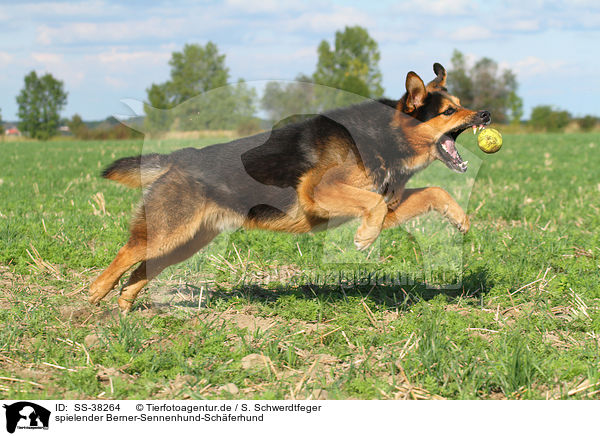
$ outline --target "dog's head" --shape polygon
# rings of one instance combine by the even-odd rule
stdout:
[[[485,110],[475,111],[462,107],[458,98],[448,93],[446,86],[446,71],[442,65],[435,63],[433,67],[436,78],[426,85],[417,74],[411,71],[406,76],[406,93],[398,103],[394,124],[403,129],[403,134],[411,144],[416,144],[423,154],[427,154],[430,160],[439,159],[449,168],[463,174],[467,169],[467,164],[460,156],[456,147],[456,139],[462,132],[471,127],[475,130],[491,122],[491,114]]]

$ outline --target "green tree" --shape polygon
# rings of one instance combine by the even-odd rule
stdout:
[[[210,90],[191,99],[177,106],[172,112],[176,129],[185,131],[194,130],[210,130],[233,129],[237,128],[239,124],[243,123],[252,118],[255,112],[256,91],[248,86],[241,78],[235,85],[225,86]]]
[[[451,60],[451,67],[447,73],[447,85],[452,94],[457,96],[461,100],[461,104],[465,107],[472,107],[474,99],[473,84],[470,77],[465,56],[459,50],[454,50]]]
[[[1,110],[0,108],[0,135],[1,137],[4,133],[4,129],[5,131],[2,119]]]
[[[180,104],[192,98],[209,90],[227,85],[229,71],[225,64],[225,55],[219,55],[217,46],[209,41],[204,47],[197,44],[186,44],[181,52],[174,52],[169,63],[171,67],[171,79],[167,84],[166,91],[172,105]]]
[[[236,122],[241,121],[246,121],[254,116],[256,112],[256,106],[257,96],[256,91],[253,87],[249,87],[243,79],[239,79],[236,85],[233,89],[232,102],[231,102]]]
[[[587,115],[576,120],[581,130],[586,131],[590,131],[600,123],[600,118],[591,115]]]
[[[205,46],[194,44],[186,44],[181,52],[174,52],[169,63],[171,67],[170,80],[161,84],[152,84],[147,90],[149,105],[145,107],[147,130],[164,130],[171,128],[182,130],[215,129],[224,129],[235,128],[237,124],[254,115],[256,94],[253,88],[249,88],[242,79],[235,85],[227,86],[229,71],[225,64],[225,55],[219,54],[217,46],[209,41]],[[152,108],[165,109],[161,111]]]
[[[149,131],[160,131],[167,130],[171,124],[172,120],[172,113],[168,110],[171,106],[167,91],[168,83],[162,84],[152,84],[147,90],[148,105],[144,106],[146,116],[145,119],[145,125]]]
[[[459,97],[463,106],[478,109],[485,109],[491,111],[493,121],[502,123],[511,122],[519,123],[523,113],[523,104],[521,99],[517,94],[518,84],[515,73],[508,69],[500,70],[496,61],[486,57],[479,59],[470,69],[463,54],[455,49],[451,59],[451,67],[448,72],[447,85],[451,93]]]
[[[271,122],[277,122],[292,115],[301,114],[313,113],[317,111],[314,91],[314,87],[309,77],[304,75],[298,75],[294,81],[289,83],[275,82],[270,82],[266,84],[260,104],[262,109],[266,112]]]
[[[521,98],[514,92],[510,92],[508,99],[508,107],[510,111],[510,120],[511,124],[519,125],[521,121],[524,113],[523,106],[523,102]]]
[[[342,90],[365,97],[378,98],[383,95],[383,89],[381,83],[382,77],[379,67],[380,54],[377,42],[370,37],[366,29],[359,26],[354,26],[335,33],[335,40],[333,49],[325,39],[318,45],[318,62],[312,79],[315,83]],[[355,102],[355,98],[344,93],[331,93],[316,87],[317,100],[323,109],[344,105]]]
[[[71,119],[67,123],[68,126],[72,134],[78,138],[85,138],[87,133],[87,127],[79,114],[74,114]]]
[[[63,88],[63,82],[56,79],[48,73],[40,77],[32,70],[24,79],[25,85],[17,97],[18,111],[20,122],[19,126],[21,130],[27,132],[30,137],[45,140],[50,138],[55,135],[59,126],[60,113],[66,104],[67,100],[67,94]]]
[[[539,130],[543,130],[551,132],[559,131],[565,128],[571,120],[571,116],[570,113],[564,110],[556,109],[548,105],[540,105],[533,108],[530,119],[529,124],[533,127]]]

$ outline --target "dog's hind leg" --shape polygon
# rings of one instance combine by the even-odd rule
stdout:
[[[126,313],[130,310],[134,301],[138,294],[148,282],[159,274],[166,268],[171,265],[184,261],[210,242],[220,231],[202,227],[193,239],[178,247],[169,253],[156,258],[147,259],[140,264],[132,273],[126,285],[122,288],[120,296],[118,300],[118,304],[122,311]]]
[[[142,262],[122,292],[119,304],[125,310],[131,307],[131,302],[144,285],[167,266],[184,260],[212,240],[219,232],[224,221],[235,223],[241,222],[239,217],[230,211],[221,208],[207,200],[202,187],[194,178],[176,168],[172,168],[155,181],[145,192],[144,201],[132,223],[130,240],[119,252],[109,267],[91,286],[90,303],[96,303],[106,296],[126,271],[138,262]]]
[[[97,303],[109,293],[115,286],[123,274],[135,264],[146,258],[146,248],[145,244],[137,240],[132,236],[125,246],[121,248],[115,258],[109,266],[92,284],[90,288],[90,293],[89,302],[93,304]]]

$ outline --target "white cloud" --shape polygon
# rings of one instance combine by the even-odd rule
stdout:
[[[227,63],[232,74],[231,81],[238,77],[242,77],[247,80],[293,79],[300,73],[311,74],[317,59],[316,47],[312,46],[305,46],[289,47],[285,45],[272,46],[269,50],[252,48],[234,47],[227,51]],[[249,69],[248,65],[253,65]]]
[[[117,3],[103,1],[101,0],[89,0],[91,1],[67,2],[56,2],[30,3],[30,2],[14,4],[0,12],[0,19],[9,17],[13,19],[25,16],[31,18],[45,18],[48,22],[51,18],[60,19],[75,17],[88,17],[96,19],[108,16],[114,16],[125,13],[127,9]]]
[[[397,12],[423,15],[446,16],[458,16],[471,15],[477,12],[477,4],[471,0],[411,0],[413,1],[400,3],[392,8]]]
[[[399,29],[385,30],[379,28],[375,28],[370,34],[380,45],[388,43],[392,43],[396,44],[401,43],[406,43],[412,41],[419,38],[420,36],[417,31],[413,32]]]
[[[515,0],[505,0],[501,2],[488,2],[479,4],[470,0],[413,0],[409,2],[401,2],[397,5],[392,7],[393,13],[400,13],[399,17],[410,22],[411,16],[416,15],[435,18],[449,18],[436,23],[437,27],[443,26],[447,27],[457,23],[450,22],[457,19],[467,20],[474,25],[487,26],[496,33],[505,35],[513,33],[532,32],[541,32],[551,29],[565,30],[600,29],[600,3],[596,0],[573,0],[569,2],[561,2],[550,0],[531,1]]]
[[[504,23],[503,26],[506,29],[529,32],[536,31],[541,29],[540,21],[537,19],[527,19],[525,20],[508,21],[505,25]]]
[[[0,51],[0,63],[8,63],[12,61],[13,57],[13,55],[9,53]]]
[[[312,46],[306,46],[308,47],[303,47],[296,50],[291,53],[290,58],[294,59],[298,59],[315,58],[316,56],[316,48]]]
[[[548,74],[554,75],[561,70],[563,70],[568,67],[567,62],[559,60],[547,60],[534,56],[529,56],[508,65],[516,73],[519,78],[535,77],[536,76]]]
[[[225,6],[235,12],[242,12],[246,14],[269,13],[277,13],[301,10],[306,8],[302,2],[293,2],[277,0],[263,0],[259,1],[239,0],[225,0]]]
[[[46,26],[40,26],[37,28],[37,32],[36,41],[40,44],[45,46],[49,46],[52,42],[52,30]]]
[[[598,13],[588,13],[580,17],[581,23],[584,28],[589,29],[596,29],[600,28],[600,14]]]
[[[552,29],[565,30],[600,29],[600,3],[596,0],[589,1],[585,0],[572,0],[568,2],[560,2],[544,0],[533,2],[524,2],[520,0],[505,0],[504,7],[495,10],[496,22],[501,23],[509,29],[519,31],[541,31]]]
[[[43,73],[49,72],[59,80],[64,81],[67,88],[75,87],[76,89],[82,83],[85,77],[85,72],[83,71],[78,63],[66,60],[62,54],[52,53],[45,53],[35,52],[30,55],[32,60],[30,64],[33,68]]]
[[[335,30],[340,30],[347,26],[357,25],[368,26],[373,24],[373,20],[365,13],[351,7],[337,7],[332,10],[325,12],[308,12],[300,14],[298,17],[289,19],[282,23],[284,28],[288,30],[304,30],[309,29],[316,32],[327,32],[333,34]]]
[[[493,33],[488,27],[484,27],[479,25],[468,26],[459,28],[455,31],[451,32],[447,35],[450,39],[457,41],[476,41],[480,40],[489,39],[493,37]]]
[[[144,51],[134,51],[132,52],[118,51],[115,47],[109,51],[103,52],[96,55],[88,55],[87,58],[91,59],[95,58],[102,64],[110,66],[121,66],[121,67],[135,63],[149,64],[164,63],[170,58],[171,52]]]
[[[182,29],[187,22],[185,18],[152,18],[142,21],[130,21],[99,23],[93,22],[84,22],[66,23],[55,26],[41,25],[36,29],[37,33],[36,41],[43,45],[71,43],[99,42],[103,43],[112,42],[119,42],[164,37],[171,37]]]
[[[119,89],[124,88],[128,86],[127,82],[119,78],[110,76],[106,76],[104,79],[105,81],[110,87]]]
[[[61,54],[51,53],[40,53],[34,52],[31,56],[33,60],[39,63],[47,65],[48,64],[58,64],[63,61],[63,57]]]

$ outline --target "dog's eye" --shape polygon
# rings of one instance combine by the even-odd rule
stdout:
[[[453,108],[449,108],[443,112],[443,114],[448,116],[454,114],[456,111],[457,110]]]

